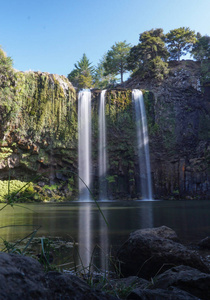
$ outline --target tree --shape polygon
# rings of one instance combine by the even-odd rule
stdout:
[[[139,44],[131,48],[129,57],[128,58],[128,68],[134,72],[133,74],[138,74],[142,76],[142,78],[147,77],[154,77],[159,80],[163,78],[168,72],[168,63],[167,65],[168,52],[164,42],[165,36],[163,33],[163,29],[159,28],[157,29],[153,29],[149,31],[146,31],[140,34],[139,40]]]
[[[105,70],[104,76],[111,74],[116,75],[120,74],[121,79],[121,83],[123,83],[123,75],[128,69],[127,58],[129,54],[130,48],[131,48],[130,44],[126,43],[126,41],[121,42],[115,43],[107,53],[105,61],[103,65]]]
[[[139,38],[140,44],[141,53],[143,60],[150,60],[154,59],[158,56],[162,58],[163,60],[167,60],[168,56],[168,52],[166,48],[164,40],[165,40],[165,34],[164,36],[162,27],[157,29],[153,29],[149,31],[146,31],[141,34]]]
[[[205,60],[206,59],[210,59],[210,36],[206,35],[205,36],[201,36],[200,33],[197,33],[197,40],[195,44],[193,45],[191,53],[193,56],[193,58],[199,61]]]
[[[117,83],[117,79],[115,75],[112,74],[104,75],[105,74],[105,70],[104,65],[106,58],[106,53],[99,62],[96,68],[95,67],[95,72],[93,78],[95,88],[96,87],[102,89],[104,89],[108,87],[112,87]]]
[[[193,45],[191,53],[192,56],[193,54],[193,58],[201,62],[201,85],[202,85],[209,82],[210,80],[210,37],[207,35],[203,36],[202,37],[200,33],[197,33],[197,42]]]
[[[185,55],[189,52],[193,45],[196,41],[196,36],[194,31],[190,30],[190,28],[188,27],[180,27],[180,28],[172,30],[167,34],[166,35],[166,43],[168,44],[168,48],[170,55],[170,59],[172,60],[176,60],[180,61],[181,55]]]
[[[75,68],[67,76],[69,80],[75,87],[82,88],[89,88],[91,87],[93,82],[93,78],[94,68],[89,61],[89,60],[86,55],[87,54],[83,54],[83,56],[81,59],[81,60],[74,64]]]

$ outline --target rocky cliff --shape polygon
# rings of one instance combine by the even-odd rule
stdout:
[[[149,129],[153,191],[155,198],[210,198],[209,179],[209,168],[210,158],[209,149],[210,124],[209,120],[210,102],[208,91],[199,85],[200,69],[198,63],[185,61],[180,64],[173,62],[169,76],[163,82],[156,82],[152,80],[142,81],[139,77],[128,80],[123,88],[119,87],[113,90],[107,90],[106,101],[108,167],[109,171],[107,175],[109,197],[115,199],[133,199],[141,197],[138,161],[136,146],[136,136],[131,95],[131,89],[136,88],[143,89]],[[39,200],[50,199],[74,199],[78,197],[77,154],[77,141],[78,137],[77,128],[77,101],[76,92],[70,83],[65,77],[46,73],[36,72],[21,73],[17,71],[12,84],[13,102],[6,101],[7,105],[0,103],[0,117],[1,121],[0,130],[0,180],[8,180],[10,172],[11,179],[18,179],[25,182],[36,177],[33,198]],[[100,90],[92,90],[92,127],[93,183],[91,187],[97,198],[98,189],[98,106]]]
[[[210,162],[210,97],[208,85],[204,86],[200,86],[200,66],[198,62],[190,61],[183,61],[181,62],[170,62],[170,75],[163,81],[159,82],[152,80],[143,81],[139,78],[130,79],[126,84],[126,88],[138,88],[150,90],[154,95],[154,101],[149,103],[147,107],[148,119],[150,134],[150,145],[151,161],[154,189],[154,193],[157,198],[163,197],[188,198],[210,198],[210,187],[209,183],[210,169],[209,170]]]

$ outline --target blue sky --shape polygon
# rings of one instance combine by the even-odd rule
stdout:
[[[153,28],[163,28],[165,33],[173,29],[181,27],[188,27],[196,32],[200,32],[203,35],[210,35],[210,0],[93,0],[7,0],[0,4],[0,44],[8,56],[12,57],[14,64],[14,68],[23,71],[29,70],[40,71],[44,71],[66,76],[74,67],[74,63],[78,61],[85,52],[91,62],[96,65],[102,57],[111,47],[116,42],[125,40],[132,45],[137,45],[140,33]]]

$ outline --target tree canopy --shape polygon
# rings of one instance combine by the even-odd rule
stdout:
[[[95,69],[95,72],[93,77],[94,85],[95,86],[98,88],[105,89],[105,88],[114,86],[116,84],[117,80],[116,76],[112,74],[105,75],[105,71],[104,64],[106,60],[106,53],[99,62]]]
[[[128,64],[127,59],[131,48],[130,44],[125,41],[121,42],[115,43],[107,53],[104,64],[103,64],[105,71],[105,75],[113,74],[114,75],[120,75],[121,79],[121,83],[123,83],[123,75],[127,70],[128,72]]]
[[[196,41],[196,36],[194,31],[190,30],[190,28],[188,27],[181,27],[176,29],[175,29],[166,34],[166,42],[168,45],[168,50],[170,54],[170,59],[180,61],[181,56],[185,55],[189,52],[193,45]]]
[[[201,61],[205,59],[210,59],[210,36],[207,35],[203,36],[201,36],[198,32],[197,36],[197,40],[195,44],[193,45],[191,53],[196,60]]]
[[[92,65],[86,55],[87,54],[83,54],[83,56],[81,59],[81,60],[74,64],[75,68],[67,76],[69,80],[75,87],[82,88],[89,88],[92,86],[93,82],[94,67]]]
[[[166,61],[168,57],[168,52],[164,42],[165,37],[163,33],[163,29],[159,28],[154,30],[146,31],[140,34],[139,41],[138,45],[131,48],[129,57],[128,58],[128,68],[136,73],[144,77],[154,77],[158,79],[162,79],[164,75],[168,73],[167,65]]]

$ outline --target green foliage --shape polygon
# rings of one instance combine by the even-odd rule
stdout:
[[[140,34],[139,41],[140,43],[136,46],[132,47],[128,59],[128,65],[129,69],[133,71],[133,75],[136,74],[140,75],[143,78],[150,77],[155,78],[158,80],[163,80],[164,76],[168,74],[168,65],[166,61],[168,57],[168,52],[165,45],[164,41],[165,37],[163,33],[163,29],[159,28],[154,30],[146,31]]]
[[[81,88],[79,89],[85,88],[89,88],[92,86],[93,82],[93,78],[94,68],[89,61],[89,60],[86,55],[87,54],[83,54],[83,56],[80,61],[79,61],[74,65],[75,67],[67,76],[70,82],[76,87]]]
[[[194,42],[191,52],[191,56],[192,54],[193,58],[201,62],[201,84],[204,85],[205,83],[210,81],[210,36],[207,35],[203,36],[201,36],[198,32],[197,34],[197,40],[195,44]]]
[[[32,184],[26,183],[28,182],[24,182],[17,180],[10,180],[9,182],[7,181],[0,181],[0,187],[1,193],[0,198],[0,202],[5,202],[9,204],[9,205],[13,205],[13,203],[31,201],[29,200],[34,200],[34,198],[35,192],[33,187]]]
[[[17,134],[30,135],[33,140],[39,141],[43,139],[46,144],[50,142],[55,145],[58,140],[62,140],[64,143],[73,141],[77,133],[76,108],[73,104],[76,99],[76,94],[69,82],[64,76],[61,76],[38,72],[29,72],[24,74],[18,73],[17,76],[17,84],[18,92],[17,96],[21,100],[21,104],[19,107],[20,113]]]
[[[48,186],[50,185],[45,185],[43,188],[44,191],[47,189],[52,191],[57,189],[58,187],[58,185],[54,184],[52,185]]]
[[[109,183],[115,183],[116,181],[117,175],[109,175],[111,176],[107,176],[106,179],[108,182]]]
[[[116,75],[120,74],[121,78],[121,83],[123,83],[123,75],[128,69],[127,58],[129,54],[130,48],[131,48],[130,44],[126,43],[126,41],[121,42],[115,43],[107,53],[105,61],[103,65],[105,70],[105,73],[103,74],[107,75],[111,74]]]
[[[0,48],[0,104],[1,116],[2,120],[0,121],[4,124],[6,124],[9,118],[13,117],[16,112],[17,106],[17,102],[15,98],[15,73],[12,67],[12,60],[11,58],[6,56],[5,52]]]
[[[191,53],[193,56],[193,58],[199,61],[204,61],[202,60],[210,59],[210,36],[207,35],[203,36],[202,36],[198,33],[197,35],[197,39],[196,43],[194,43],[192,48]]]
[[[202,60],[201,65],[201,84],[204,85],[205,85],[205,84],[210,82],[210,59],[205,59],[207,60]]]
[[[153,29],[149,31],[146,31],[141,34],[140,35],[139,39],[141,52],[141,57],[143,61],[155,59],[158,55],[160,57],[164,60],[166,60],[168,56],[168,53],[164,43],[165,35],[164,36],[162,27],[157,29]]]
[[[195,42],[196,44],[196,36],[194,31],[190,30],[190,28],[188,27],[180,27],[180,28],[172,30],[167,34],[166,35],[166,42],[168,45],[168,49],[170,54],[170,58],[171,60],[178,59],[179,62],[180,60],[180,56],[185,55],[189,52],[192,47]]]
[[[56,268],[55,266],[51,264],[52,256],[52,252],[55,250],[50,239],[46,238],[41,238],[41,253],[39,258],[39,262],[43,265],[46,272],[52,271],[57,269]]]
[[[116,76],[112,74],[104,75],[105,74],[105,70],[104,65],[106,58],[105,54],[102,59],[99,62],[96,68],[95,67],[95,72],[93,77],[94,83],[94,87],[102,89],[108,88],[108,87],[110,88],[115,86],[117,82],[117,80]]]
[[[157,57],[149,61],[147,65],[147,73],[149,77],[155,78],[160,81],[161,80],[163,80],[166,74],[167,76],[168,72],[169,74],[168,63],[163,61],[158,55]]]

